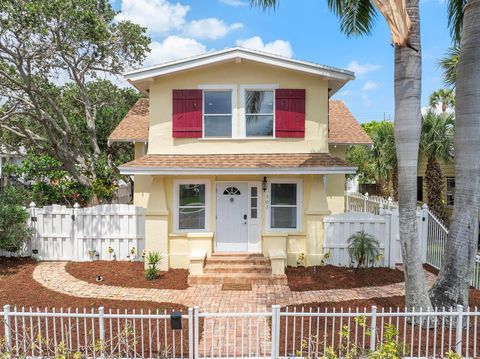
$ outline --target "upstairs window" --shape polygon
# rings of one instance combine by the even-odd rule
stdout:
[[[274,90],[245,90],[245,108],[246,130],[246,137],[272,137],[274,132],[274,115],[275,111],[274,106]]]
[[[218,90],[204,90],[203,97],[204,102],[203,105],[204,112],[203,116],[204,130],[204,138],[228,138],[232,137],[232,91]]]

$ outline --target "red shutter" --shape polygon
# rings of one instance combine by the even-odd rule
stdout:
[[[305,96],[306,94],[305,89],[277,89],[275,93],[276,100],[275,123],[275,133],[276,137],[284,137],[303,138],[305,134]]]
[[[173,138],[202,138],[202,90],[195,90],[173,90]]]

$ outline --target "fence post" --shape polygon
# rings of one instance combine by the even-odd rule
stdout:
[[[272,308],[272,324],[271,331],[272,329],[271,351],[271,358],[273,359],[277,359],[279,356],[279,352],[280,330],[280,306],[278,305],[273,305]]]
[[[192,308],[188,308],[188,315],[189,337],[189,359],[194,359],[194,325],[193,321],[194,319],[193,314],[193,310]]]
[[[98,308],[99,316],[99,333],[100,341],[101,353],[101,357],[104,358],[105,356],[105,335],[104,316],[104,307],[100,307]]]
[[[30,255],[33,256],[33,251],[34,249],[38,250],[38,248],[33,248],[37,246],[36,236],[37,236],[36,224],[37,220],[35,213],[36,204],[32,201],[29,205],[30,224],[30,228],[34,230],[30,237]]]
[[[456,349],[456,353],[460,356],[461,356],[462,350],[462,344],[463,324],[463,306],[461,305],[457,305],[457,311],[456,332],[456,343],[455,341]]]
[[[4,315],[5,343],[7,352],[11,351],[12,347],[11,346],[11,336],[10,317],[10,304],[9,306],[8,304],[4,306]]]
[[[364,196],[364,206],[363,211],[366,212],[367,212],[367,203],[368,197],[369,195],[367,191]]]
[[[72,213],[73,211],[72,218],[72,233],[73,247],[75,251],[75,255],[77,263],[80,259],[79,256],[80,256],[78,236],[78,232],[77,234],[78,229],[77,225],[78,219],[78,210],[81,206],[76,202],[73,206]],[[83,255],[83,247],[82,249],[82,257]]]
[[[199,358],[199,307],[195,305],[193,314],[194,322],[194,338],[190,338],[195,341],[194,350],[194,358],[197,359]]]
[[[421,208],[421,214],[422,226],[421,231],[419,231],[421,247],[421,253],[422,263],[426,263],[427,261],[428,229],[429,213],[429,209],[428,205],[424,203]]]
[[[346,201],[346,208],[345,212],[350,212],[349,199],[349,192],[347,192],[345,193]]]
[[[375,351],[376,345],[376,324],[377,308],[376,306],[372,306],[371,311],[371,317],[370,336],[370,351]]]
[[[390,212],[392,206],[393,200],[391,197],[388,197],[387,202],[387,208]]]

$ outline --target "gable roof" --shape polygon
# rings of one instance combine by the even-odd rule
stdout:
[[[343,101],[335,100],[329,100],[329,144],[336,145],[349,145],[362,144],[369,145],[373,143],[369,137],[346,106]],[[137,102],[108,138],[108,142],[148,142],[149,128],[149,99],[141,98]]]
[[[350,145],[354,144],[365,145],[372,145],[373,141],[368,135],[347,107],[343,101],[339,100],[329,100],[329,144],[338,145]]]
[[[297,71],[324,78],[329,81],[330,96],[335,93],[349,81],[354,79],[354,73],[350,71],[307,61],[298,60],[260,51],[238,47],[234,47],[223,50],[211,52],[204,54],[174,61],[168,62],[153,66],[125,72],[123,75],[131,84],[144,93],[148,93],[150,83],[152,79],[171,74],[220,63],[239,61],[243,60],[266,64],[290,70]]]

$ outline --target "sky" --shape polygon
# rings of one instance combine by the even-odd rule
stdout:
[[[348,38],[340,32],[339,20],[328,11],[327,0],[280,0],[280,5],[276,10],[265,11],[250,7],[247,0],[112,0],[113,7],[120,12],[116,17],[120,20],[127,19],[144,26],[152,40],[150,53],[143,65],[151,65],[235,46],[241,46],[354,71],[357,78],[343,87],[333,98],[343,100],[361,123],[373,120],[393,119],[394,110],[393,79],[393,60],[394,50],[391,44],[391,36],[383,17],[378,17],[371,35],[358,38]],[[422,107],[428,106],[428,96],[434,91],[444,86],[438,62],[451,43],[447,23],[447,7],[444,0],[420,0],[422,55]]]

